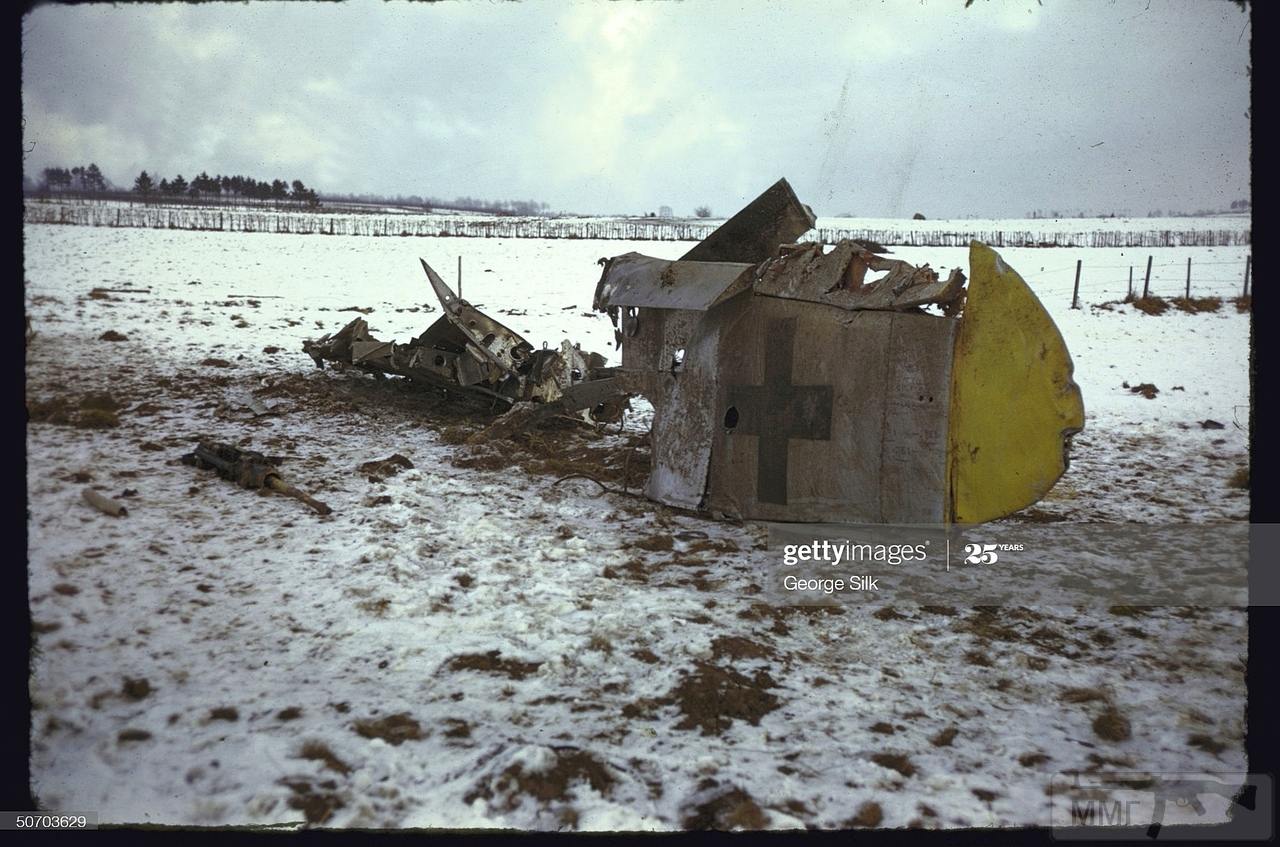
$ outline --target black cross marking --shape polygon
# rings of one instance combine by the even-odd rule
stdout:
[[[789,439],[830,440],[834,388],[830,385],[792,385],[792,376],[797,322],[795,318],[769,320],[766,344],[763,385],[730,386],[727,393],[727,406],[737,410],[737,422],[730,431],[757,436],[757,500],[762,503],[787,504],[788,460]]]

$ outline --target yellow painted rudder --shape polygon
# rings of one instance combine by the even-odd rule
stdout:
[[[1084,406],[1079,388],[1073,381],[1073,363],[1057,326],[1024,280],[989,247],[974,240],[970,246],[970,280],[953,359],[947,466],[948,492],[947,514],[952,523],[978,523],[1002,517],[1040,500],[1066,471],[1071,437],[1084,427]]]

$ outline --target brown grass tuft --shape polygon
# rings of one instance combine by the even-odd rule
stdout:
[[[879,753],[871,756],[873,762],[883,767],[896,771],[905,777],[910,777],[918,771],[905,754]]]
[[[510,765],[488,784],[479,785],[463,798],[469,804],[480,798],[490,801],[498,807],[510,810],[520,805],[523,796],[530,797],[544,807],[554,803],[567,803],[570,799],[570,789],[576,784],[585,783],[604,797],[610,795],[616,779],[605,764],[586,751],[571,747],[555,748],[556,762],[551,768],[532,773],[526,772],[520,762]]]
[[[1118,742],[1128,740],[1131,736],[1131,726],[1129,720],[1117,709],[1113,706],[1108,706],[1093,722],[1092,727],[1095,734],[1100,738],[1107,741]]]
[[[379,738],[396,747],[407,740],[419,740],[423,737],[419,723],[407,713],[398,713],[378,719],[366,719],[358,720],[352,725],[356,733],[366,738]]]
[[[1191,298],[1180,297],[1170,301],[1173,306],[1186,313],[1195,313],[1216,312],[1221,309],[1222,301],[1221,297]]]
[[[937,733],[934,737],[930,739],[932,745],[936,747],[950,747],[952,743],[959,733],[959,728],[955,726],[950,726]]]
[[[683,819],[682,826],[685,830],[694,831],[717,830],[723,831],[739,829],[748,830],[763,830],[768,824],[768,818],[755,800],[745,790],[733,788],[716,796],[694,808],[693,812]]]
[[[502,658],[499,650],[491,650],[484,654],[465,654],[456,656],[449,660],[448,666],[449,670],[471,670],[502,675],[515,680],[522,680],[539,669],[543,662],[525,662],[508,658]]]
[[[741,720],[758,727],[761,718],[779,707],[780,701],[766,689],[776,688],[777,683],[767,672],[759,671],[749,678],[730,668],[723,668],[704,662],[696,662],[694,673],[685,675],[666,697],[678,705],[683,717],[676,729],[700,728],[703,735],[719,735],[729,728],[735,720]]]
[[[877,803],[869,801],[861,804],[857,813],[844,824],[842,828],[852,828],[859,827],[864,828],[877,827],[882,823],[884,815],[881,806]]]
[[[1136,309],[1148,315],[1156,316],[1164,314],[1169,308],[1169,303],[1163,299],[1157,296],[1139,297],[1128,295],[1123,302],[1130,304]]]
[[[345,775],[351,772],[351,768],[337,756],[332,751],[326,744],[318,741],[308,741],[303,746],[298,757],[305,759],[322,762],[323,766],[340,774]]]

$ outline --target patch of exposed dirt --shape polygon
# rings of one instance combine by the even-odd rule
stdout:
[[[1114,705],[1108,705],[1104,711],[1096,717],[1092,724],[1093,731],[1100,738],[1107,741],[1118,742],[1128,740],[1131,736],[1131,726],[1129,721]]]
[[[125,697],[134,701],[139,701],[144,699],[152,693],[153,689],[148,680],[144,678],[132,679],[134,678],[125,678],[122,687],[122,692]]]
[[[573,747],[558,747],[553,750],[556,760],[550,767],[534,772],[526,771],[521,762],[513,763],[494,778],[477,784],[463,799],[468,805],[478,799],[484,799],[499,808],[509,811],[519,806],[523,797],[529,797],[543,807],[571,802],[570,789],[575,785],[585,783],[602,796],[609,797],[616,780],[609,767],[587,751]]]
[[[947,747],[951,746],[954,740],[959,734],[959,728],[955,726],[951,726],[942,730],[930,739],[931,744],[936,747]]]
[[[407,740],[419,740],[424,737],[419,723],[407,713],[399,713],[376,719],[370,718],[355,721],[351,727],[364,738],[379,738],[396,747]]]
[[[889,753],[879,753],[871,756],[871,760],[882,767],[896,771],[905,777],[911,777],[917,772],[915,766],[905,754]]]
[[[336,783],[327,781],[314,788],[309,780],[284,779],[280,782],[289,788],[293,794],[289,799],[288,804],[291,808],[302,811],[308,824],[322,824],[329,820],[335,811],[344,807],[344,802],[332,789],[336,789]]]
[[[1094,702],[1107,702],[1109,698],[1107,694],[1101,690],[1096,688],[1069,688],[1063,690],[1060,695],[1060,700],[1065,703],[1074,703],[1076,704]]]
[[[448,728],[443,732],[443,736],[447,738],[458,739],[465,739],[470,738],[473,725],[464,719],[450,718],[444,721]]]
[[[345,775],[351,772],[351,767],[344,762],[324,743],[317,741],[308,741],[303,746],[298,756],[304,759],[321,762],[324,767],[340,774]]]
[[[1187,740],[1188,745],[1205,751],[1215,755],[1226,749],[1228,745],[1225,744],[1204,733],[1196,733],[1190,735]]]
[[[958,623],[958,629],[991,641],[1014,642],[1023,640],[1019,631],[1006,625],[1001,621],[1000,616],[1005,610],[994,607],[975,607],[973,614]]]
[[[721,793],[697,805],[682,820],[682,828],[689,831],[717,830],[721,831],[740,830],[760,830],[768,826],[768,818],[754,798],[744,790],[735,787]]]
[[[684,718],[675,727],[688,730],[700,727],[702,735],[719,735],[729,728],[735,720],[742,720],[757,727],[761,718],[779,707],[781,701],[767,690],[776,687],[776,682],[766,671],[758,671],[750,678],[730,668],[725,668],[704,662],[696,662],[694,673],[685,675],[667,696],[677,705]]]
[[[1009,517],[1009,520],[1025,523],[1052,523],[1070,521],[1070,516],[1048,512],[1035,507],[1031,507],[1020,511]]]
[[[415,466],[409,459],[400,454],[396,453],[385,459],[366,462],[359,466],[359,471],[366,476],[375,478],[379,480],[397,475],[403,470],[411,469]]]
[[[509,658],[503,658],[499,650],[493,650],[483,654],[465,654],[456,656],[450,659],[447,666],[450,670],[472,670],[503,675],[514,680],[522,680],[539,669],[543,662],[525,662]]]
[[[1179,310],[1188,313],[1195,313],[1216,312],[1220,310],[1223,302],[1220,297],[1192,298],[1181,297],[1172,299],[1171,304]]]
[[[958,615],[957,609],[951,606],[935,605],[923,605],[920,607],[923,612],[940,615],[948,617],[954,617]]]
[[[1164,314],[1169,308],[1169,303],[1163,299],[1157,296],[1137,297],[1130,294],[1122,301],[1131,305],[1136,309],[1148,315],[1156,316]]]
[[[90,393],[83,396],[78,402],[66,397],[54,397],[42,400],[29,400],[27,404],[28,421],[72,426],[79,428],[110,428],[118,426],[120,422],[118,413],[122,406],[110,393]]]
[[[736,636],[721,636],[713,639],[711,646],[713,659],[717,660],[727,657],[731,659],[772,659],[777,653],[769,646],[759,644],[744,637]]]
[[[668,535],[657,534],[643,538],[635,542],[634,546],[639,549],[651,552],[657,552],[672,551],[674,543],[672,537]]]
[[[869,828],[879,826],[883,820],[883,810],[879,804],[868,800],[860,806],[857,813],[842,824],[842,828]]]

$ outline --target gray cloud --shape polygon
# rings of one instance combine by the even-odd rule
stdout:
[[[38,7],[24,21],[23,91],[30,175],[47,166],[96,161],[113,181],[128,184],[140,169],[167,175],[200,171],[302,179],[324,190],[544,199],[555,208],[597,212],[642,211],[666,204],[686,213],[701,202],[727,213],[784,174],[821,214],[1017,216],[1032,209],[1146,210],[1221,206],[1249,193],[1248,16],[1228,2],[978,0],[967,11],[960,0],[758,3],[689,0],[683,3],[283,3]]]

